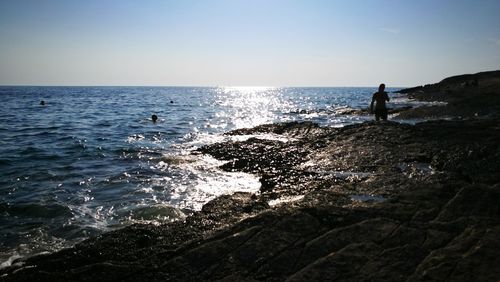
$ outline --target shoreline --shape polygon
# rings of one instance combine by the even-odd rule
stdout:
[[[259,176],[261,184],[260,194],[240,193],[221,196],[204,205],[202,209],[184,220],[158,226],[134,225],[86,240],[71,248],[57,252],[14,261],[12,266],[0,270],[0,278],[5,281],[52,280],[165,281],[217,280],[228,281],[308,281],[331,280],[417,281],[429,279],[463,281],[470,280],[493,281],[500,276],[497,239],[500,234],[500,163],[500,132],[497,100],[500,96],[491,81],[496,81],[498,75],[486,76],[482,73],[476,88],[462,87],[463,80],[445,80],[434,86],[402,91],[418,99],[459,93],[438,109],[426,106],[402,111],[399,116],[419,116],[458,113],[452,121],[436,120],[410,125],[393,122],[366,122],[338,128],[326,128],[310,122],[279,123],[231,131],[227,135],[270,133],[294,138],[288,142],[253,138],[243,141],[231,141],[204,146],[195,152],[228,161],[221,170],[248,172]]]

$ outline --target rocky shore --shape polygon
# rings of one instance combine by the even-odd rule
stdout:
[[[369,122],[338,128],[325,128],[309,122],[272,124],[228,132],[227,135],[274,134],[283,138],[270,140],[256,137],[243,141],[230,141],[202,147],[194,154],[208,154],[226,162],[220,169],[257,174],[262,185],[258,194],[240,193],[218,197],[184,220],[162,225],[134,225],[90,239],[62,251],[15,261],[11,267],[0,270],[0,281],[324,281],[498,281],[500,274],[500,97],[500,71],[448,79],[436,84],[401,91],[412,98],[444,101],[447,105],[422,107],[399,112],[399,118],[422,117],[454,117],[410,125],[393,122]]]
[[[438,83],[401,90],[400,93],[406,94],[411,98],[423,101],[436,102],[442,102],[446,103],[446,108],[439,105],[432,105],[410,109],[401,113],[397,118],[441,118],[445,117],[452,118],[487,118],[493,116],[498,117],[500,114],[500,71],[485,72],[449,77]]]

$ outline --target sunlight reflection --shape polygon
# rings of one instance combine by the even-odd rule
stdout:
[[[251,174],[240,172],[224,172],[218,168],[227,161],[221,161],[206,155],[200,157],[186,156],[194,161],[183,164],[182,168],[187,170],[194,177],[188,181],[174,184],[172,188],[171,203],[177,208],[193,210],[200,210],[204,204],[218,196],[225,194],[230,194],[236,192],[241,192],[258,193],[260,186],[259,178]]]
[[[285,101],[283,97],[283,89],[274,87],[222,87],[217,90],[216,104],[222,106],[218,112],[217,110],[216,117],[224,128],[228,127],[237,128],[251,127],[266,123],[271,123],[277,119],[277,115],[285,110],[294,107],[289,101]]]
[[[258,86],[235,86],[231,87],[221,87],[222,90],[227,93],[232,92],[238,92],[244,94],[259,92],[264,92],[275,89],[280,89],[276,87]]]

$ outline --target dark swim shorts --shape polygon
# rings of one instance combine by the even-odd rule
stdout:
[[[383,119],[381,120],[387,120],[388,114],[388,113],[387,109],[375,109],[375,117],[377,121],[381,118]]]

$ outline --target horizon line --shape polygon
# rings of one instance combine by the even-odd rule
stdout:
[[[0,84],[0,87],[146,87],[159,88],[163,87],[194,88],[378,88],[378,85],[374,86],[271,86],[259,85],[261,86],[253,85],[216,85],[212,86],[202,85],[194,86],[196,85],[54,85],[20,84]],[[403,88],[414,87],[416,86],[389,86],[386,88]]]

